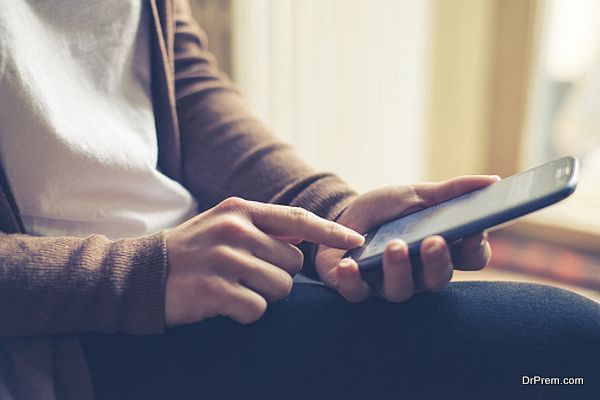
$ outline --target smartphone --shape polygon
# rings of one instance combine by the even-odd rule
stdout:
[[[399,238],[407,243],[413,266],[413,274],[420,272],[414,270],[420,266],[418,254],[421,242],[427,237],[433,235],[440,235],[449,243],[459,239],[508,222],[524,215],[556,203],[572,194],[576,188],[578,172],[578,160],[573,157],[564,157],[509,177],[485,187],[390,221],[367,232],[365,236],[365,244],[346,253],[346,257],[350,257],[357,261],[362,276],[371,283],[380,279],[383,253],[387,243],[392,239]]]

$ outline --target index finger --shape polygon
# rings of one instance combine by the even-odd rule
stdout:
[[[299,207],[295,207],[265,203],[251,202],[250,215],[255,226],[264,232],[275,236],[294,237],[300,238],[304,240],[328,246],[343,249],[348,249],[360,246],[364,243],[364,237],[353,230],[335,222],[327,220]]]

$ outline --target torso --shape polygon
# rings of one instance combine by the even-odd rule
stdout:
[[[149,20],[142,0],[118,0],[66,2],[18,0],[0,3],[0,155],[26,230],[30,234],[49,236],[67,235],[78,236],[100,233],[112,238],[139,236],[177,225],[196,213],[196,201],[186,189],[157,170],[158,151],[150,88]]]

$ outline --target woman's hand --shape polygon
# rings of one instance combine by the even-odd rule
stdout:
[[[449,245],[441,236],[430,236],[423,241],[420,250],[421,262],[423,270],[422,282],[412,282],[412,268],[406,244],[401,240],[393,240],[388,243],[383,258],[383,283],[380,289],[381,295],[388,300],[398,302],[408,299],[416,292],[438,290],[444,288],[451,279],[454,267],[466,270],[478,270],[486,266],[491,256],[491,250],[486,233],[482,232]],[[498,181],[497,176],[462,176],[443,182],[387,187],[366,193],[356,198],[346,209],[336,221],[359,232],[365,232],[372,228],[392,219],[458,196]],[[372,290],[366,282],[361,278],[357,263],[353,259],[343,258],[345,251],[320,244],[316,256],[317,270],[322,280],[329,286],[335,289],[349,301],[358,302],[365,300],[372,294]]]
[[[168,231],[166,235],[169,270],[166,287],[166,304],[165,309],[167,325],[177,325],[199,321],[205,318],[221,315],[230,317],[241,323],[255,322],[266,311],[267,303],[283,299],[290,293],[292,286],[292,276],[301,270],[303,262],[303,253],[292,244],[305,240],[325,244],[330,248],[347,249],[359,246],[365,241],[361,235],[337,223],[328,221],[300,208],[254,202],[235,198],[229,198],[213,208]]]

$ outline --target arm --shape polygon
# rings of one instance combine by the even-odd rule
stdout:
[[[181,134],[184,181],[189,190],[197,197],[206,201],[205,206],[209,207],[230,196],[239,196],[252,200],[299,206],[332,220],[354,196],[354,192],[335,175],[327,173],[317,173],[304,162],[290,146],[281,142],[257,119],[249,112],[242,97],[219,71],[213,57],[207,50],[206,38],[191,17],[187,1],[175,1],[175,75],[177,106]]]
[[[287,296],[292,286],[292,276],[302,267],[303,256],[295,246],[272,237],[300,238],[341,249],[359,246],[365,239],[355,232],[298,208],[230,198],[211,209],[167,231],[138,238],[110,241],[101,235],[93,235],[83,239],[71,237],[34,237],[29,235],[0,233],[0,338],[82,332],[90,330],[136,334],[161,334],[165,326],[195,322],[222,314],[244,324],[255,321],[265,312],[267,301],[277,301]]]
[[[164,328],[164,291],[167,268],[164,233],[139,238],[119,240],[112,242],[100,235],[94,235],[84,239],[69,237],[35,237],[23,234],[0,234],[0,337],[66,333],[93,330],[108,332],[122,331],[133,334],[161,333]]]

